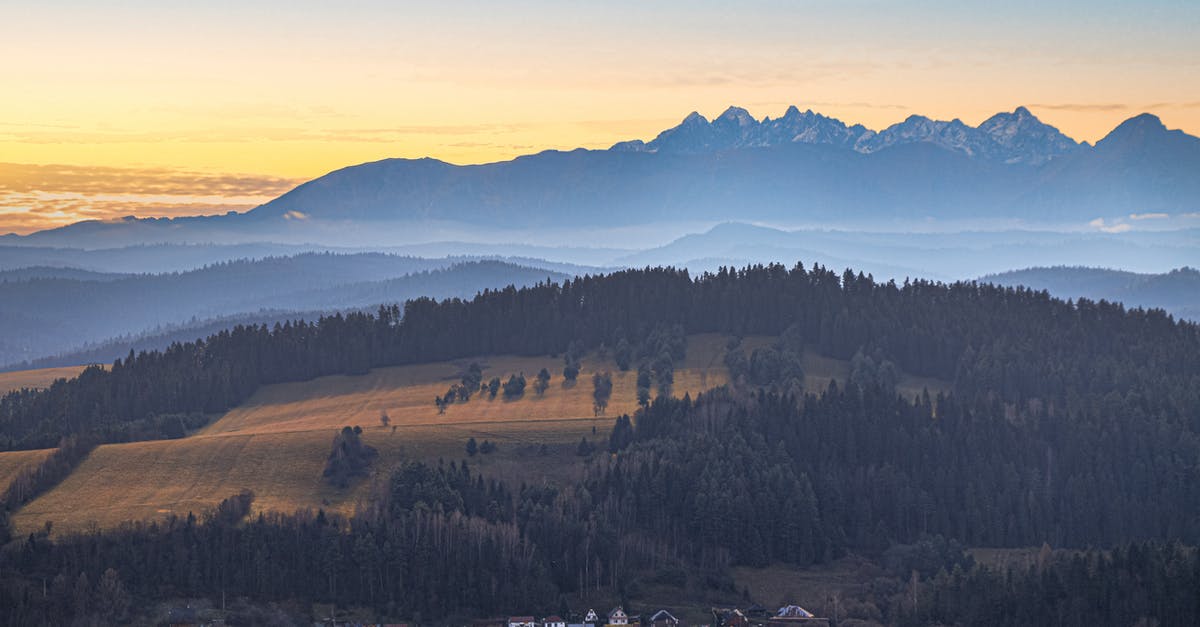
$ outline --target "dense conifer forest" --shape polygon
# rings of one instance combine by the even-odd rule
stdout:
[[[880,283],[858,273],[770,265],[692,277],[682,270],[648,269],[482,293],[471,300],[424,300],[307,323],[242,327],[196,342],[131,356],[41,391],[14,392],[0,400],[0,444],[9,449],[53,446],[61,440],[103,442],[170,437],[244,400],[261,385],[393,365],[489,354],[567,354],[614,346],[620,368],[636,369],[644,406],[633,416],[615,416],[607,447],[580,442],[579,455],[595,457],[582,480],[566,486],[514,486],[479,475],[466,462],[408,463],[373,478],[371,506],[348,519],[314,511],[246,518],[251,495],[240,495],[209,514],[54,540],[39,534],[10,541],[0,564],[5,622],[54,625],[91,610],[101,584],[137,598],[233,594],[266,601],[295,599],[372,607],[387,617],[432,621],[513,611],[556,612],[566,596],[603,588],[628,599],[650,578],[701,577],[709,588],[725,589],[730,566],[817,565],[848,555],[897,556],[897,547],[941,546],[932,556],[904,558],[871,601],[891,624],[1130,624],[1146,616],[1170,625],[1200,623],[1200,510],[1200,328],[1167,315],[1103,302],[1055,300],[1043,292],[968,283]],[[781,336],[776,346],[727,360],[736,383],[693,397],[648,396],[652,375],[662,390],[683,333]],[[1025,547],[1046,544],[1074,550],[1025,569],[991,569],[964,559],[961,546]],[[851,376],[817,393],[798,393],[796,355],[804,348],[852,362]],[[951,382],[951,391],[908,398],[895,391],[895,370]],[[101,614],[116,623],[130,610],[108,604]],[[41,488],[35,483],[5,501],[17,505]],[[997,607],[1022,607],[1022,620],[994,613]],[[905,589],[914,571],[921,592]]]

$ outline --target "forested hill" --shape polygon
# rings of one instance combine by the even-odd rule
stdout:
[[[60,436],[160,413],[219,411],[237,403],[262,383],[305,379],[326,374],[364,371],[372,367],[500,353],[535,355],[561,352],[574,342],[585,348],[643,338],[657,325],[679,323],[689,333],[714,332],[775,335],[792,325],[822,354],[847,359],[859,352],[883,355],[910,373],[953,381],[958,394],[978,394],[1017,404],[1036,400],[1042,412],[1091,411],[1085,397],[1092,394],[1134,394],[1148,411],[1167,411],[1174,422],[1200,421],[1200,375],[1200,335],[1195,324],[1174,322],[1161,310],[1142,311],[1081,299],[1072,305],[1037,291],[965,283],[879,283],[848,270],[841,275],[820,267],[769,265],[690,278],[687,272],[668,269],[635,270],[521,288],[485,290],[470,300],[420,298],[378,313],[325,317],[317,324],[236,327],[199,342],[178,344],[118,361],[110,371],[89,371],[80,378],[37,395],[4,399],[0,419],[9,446],[50,446]],[[137,398],[114,392],[137,389]]]
[[[430,259],[371,253],[355,254],[306,253],[300,255],[218,263],[188,272],[123,276],[104,281],[64,276],[38,276],[6,281],[0,276],[0,366],[50,356],[114,338],[190,321],[272,310],[310,311],[360,308],[422,296],[446,297],[469,296],[486,287],[509,284],[525,285],[549,278],[562,279],[565,275],[555,271],[493,260]]]
[[[979,280],[1004,285],[1022,285],[1035,289],[1043,289],[1060,298],[1084,298],[1120,302],[1129,307],[1160,307],[1177,316],[1195,321],[1200,320],[1200,271],[1186,267],[1159,274],[1149,274],[1099,268],[1058,266],[1031,268],[985,276]]]
[[[11,554],[24,582],[7,587],[11,608],[22,616],[50,616],[70,605],[19,592],[45,576],[98,579],[113,567],[137,594],[149,597],[179,591],[371,606],[387,616],[493,615],[518,608],[552,613],[565,596],[602,583],[621,596],[636,574],[668,564],[685,572],[720,573],[734,565],[819,564],[850,552],[880,555],[893,546],[950,538],[975,546],[1107,547],[1145,540],[1200,543],[1200,327],[1165,314],[1082,300],[1070,304],[1039,291],[982,284],[882,283],[849,271],[771,265],[692,277],[682,270],[648,269],[482,292],[471,299],[429,299],[307,323],[241,327],[195,342],[135,355],[38,392],[17,392],[0,399],[0,428],[6,448],[43,447],[70,436],[54,468],[67,468],[81,441],[152,438],[166,417],[218,412],[245,400],[260,385],[399,364],[503,353],[537,355],[634,346],[652,362],[673,359],[645,349],[687,332],[780,336],[779,343],[744,354],[735,339],[725,355],[735,384],[692,398],[660,397],[614,424],[606,455],[571,485],[520,487],[489,481],[462,464],[432,467],[413,462],[390,473],[367,508],[348,522],[314,513],[263,517],[240,524],[249,503],[228,503],[201,525],[181,520],[49,543],[33,536]],[[1200,613],[1176,594],[1195,580],[1193,552],[1174,549],[1155,553],[1157,562],[1116,560],[1132,572],[1179,573],[1137,600],[1075,612],[1081,625],[1160,615],[1165,624],[1190,624]],[[1072,607],[1094,608],[1083,594],[1022,573],[994,595],[1015,606],[1027,601],[1052,610],[1030,624],[1048,624]],[[803,377],[790,357],[802,349],[852,361],[850,378],[802,397],[780,376]],[[933,585],[977,587],[989,578],[964,572],[961,551],[943,551],[899,572],[929,577],[945,569]],[[908,399],[892,389],[887,365],[952,383],[952,392]],[[953,597],[922,621],[965,625],[983,609],[971,598]],[[1074,577],[1109,586],[1118,574],[1088,571]],[[884,601],[892,623],[921,622]],[[182,567],[167,568],[152,556],[175,550]]]

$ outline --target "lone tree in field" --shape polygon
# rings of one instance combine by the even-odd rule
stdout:
[[[564,384],[566,386],[574,385],[580,372],[580,367],[578,363],[568,361],[565,365],[563,370]]]
[[[534,390],[538,397],[543,396],[546,390],[548,389],[551,376],[547,368],[542,368],[537,375],[534,385]]]
[[[488,389],[489,399],[494,399],[497,395],[502,386],[501,381],[499,377],[493,377],[488,383]]]
[[[576,343],[573,340],[570,344],[564,357],[564,367],[563,371],[564,381],[564,386],[570,387],[575,384],[580,370],[580,351]]]
[[[595,415],[602,415],[607,407],[609,400],[611,397],[613,385],[610,372],[601,373],[595,373],[593,377],[594,390],[593,394],[594,400],[594,411]]]
[[[370,464],[378,454],[376,449],[363,443],[360,438],[362,431],[361,427],[352,427],[346,426],[335,436],[330,454],[323,474],[335,485],[342,488],[347,486],[351,478],[366,475]]]
[[[524,395],[526,384],[526,380],[523,373],[518,375],[511,375],[509,380],[503,384],[504,396],[506,400],[516,399]]]
[[[469,399],[471,392],[480,389],[481,383],[483,378],[481,365],[473,361],[461,377],[461,383],[467,398],[463,400]]]
[[[381,410],[380,415],[380,422],[382,427],[386,429],[390,424],[391,420],[386,410]]]

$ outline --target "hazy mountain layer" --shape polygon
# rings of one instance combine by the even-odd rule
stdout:
[[[1200,321],[1200,271],[1187,267],[1160,274],[1144,274],[1098,268],[1074,267],[1038,267],[985,276],[980,281],[1012,286],[1021,285],[1048,292],[1059,298],[1087,298],[1094,301],[1103,300],[1122,303],[1129,307],[1162,308],[1178,317]]]
[[[189,272],[157,275],[140,275],[106,281],[54,278],[0,282],[0,365],[50,356],[118,336],[143,333],[149,329],[193,321],[266,310],[275,311],[343,310],[385,303],[394,303],[421,296],[445,297],[470,296],[483,289],[511,284],[526,285],[566,275],[550,270],[493,261],[458,262],[446,259],[434,260],[375,254],[348,255],[308,254],[293,257],[224,263]]]

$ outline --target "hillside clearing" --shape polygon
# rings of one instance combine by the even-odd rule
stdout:
[[[577,383],[563,386],[562,358],[498,356],[376,369],[360,376],[328,376],[309,381],[265,386],[243,403],[197,433],[183,439],[105,445],[98,448],[66,480],[16,513],[12,519],[18,533],[29,533],[52,521],[56,531],[83,531],[92,524],[110,528],[128,520],[146,520],[201,511],[246,488],[255,492],[257,510],[290,512],[303,508],[322,508],[349,514],[368,495],[370,480],[340,491],[321,477],[334,435],[345,425],[361,425],[364,442],[380,451],[374,468],[386,468],[402,459],[459,460],[466,457],[464,446],[468,438],[497,443],[496,453],[472,457],[469,462],[484,475],[514,483],[562,482],[578,477],[588,462],[575,454],[583,437],[604,449],[615,417],[636,411],[636,371],[620,372],[613,361],[585,356]],[[433,398],[445,393],[472,361],[482,365],[485,380],[523,372],[530,381],[543,366],[553,374],[549,389],[540,398],[529,387],[521,399],[506,400],[476,393],[469,402],[452,404],[439,414]],[[674,395],[694,394],[727,383],[724,335],[690,336],[686,360],[676,366]],[[844,380],[848,365],[843,361],[805,354],[806,390],[822,391],[832,379]],[[594,414],[592,373],[611,371],[614,391],[604,416]],[[771,338],[746,338],[742,345],[748,348],[770,344]],[[380,423],[385,412],[391,424]]]
[[[496,442],[497,452],[472,458],[470,463],[486,475],[516,482],[560,481],[577,475],[587,463],[574,452],[584,436],[604,448],[614,417],[636,410],[636,372],[619,372],[614,363],[587,356],[577,383],[563,387],[562,358],[504,356],[377,369],[360,376],[329,376],[310,381],[267,386],[197,434],[183,439],[103,445],[91,454],[70,477],[14,514],[14,525],[22,534],[40,528],[50,519],[56,531],[84,531],[93,522],[104,528],[129,520],[144,520],[201,511],[246,488],[255,492],[257,509],[289,512],[301,508],[322,508],[350,513],[369,488],[369,480],[339,491],[321,478],[334,433],[345,425],[362,425],[364,441],[381,452],[375,468],[384,468],[404,458],[457,460],[465,457],[464,444],[469,437]],[[490,399],[477,394],[467,403],[452,404],[440,415],[432,400],[445,392],[472,360],[483,366],[485,379],[523,372],[529,380],[544,366],[554,374],[550,387],[540,399],[530,390],[519,400]],[[675,394],[695,393],[727,382],[722,360],[724,340],[717,335],[690,338],[688,358],[676,369]],[[591,376],[596,371],[612,371],[614,392],[605,416],[594,415]],[[388,428],[379,422],[382,411],[391,418]]]
[[[0,372],[0,395],[25,388],[33,388],[38,389],[47,387],[56,380],[62,378],[72,378],[76,376],[86,368],[86,366],[69,366],[50,368],[5,372]]]
[[[0,452],[0,492],[5,491],[11,483],[24,468],[33,466],[43,461],[54,449],[41,449],[37,450],[10,451]]]

